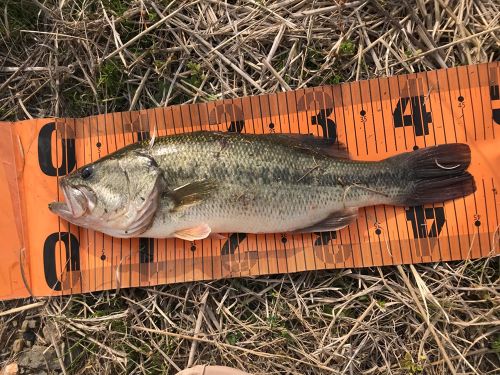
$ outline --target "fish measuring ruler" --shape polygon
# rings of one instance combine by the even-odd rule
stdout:
[[[76,119],[42,119],[0,124],[0,179],[2,258],[0,265],[0,299],[76,293],[110,289],[232,277],[351,267],[363,267],[469,259],[499,255],[500,123],[500,64],[496,62],[384,78],[243,98],[130,112],[108,114]],[[256,133],[310,133],[344,142],[355,160],[378,160],[409,150],[443,143],[464,142],[470,145],[472,152],[471,172],[475,177],[478,191],[473,195],[442,204],[417,207],[376,206],[360,210],[359,219],[347,228],[336,232],[297,235],[283,234],[264,235],[230,234],[223,240],[213,239],[191,242],[174,239],[119,239],[70,225],[48,211],[48,202],[63,199],[57,185],[60,176],[135,141],[150,137],[154,129],[161,135],[198,130],[214,130]]]

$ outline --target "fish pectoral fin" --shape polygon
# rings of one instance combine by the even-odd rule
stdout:
[[[358,208],[348,208],[340,211],[336,211],[331,214],[326,218],[310,226],[303,228],[295,230],[294,233],[301,233],[322,232],[339,230],[347,226],[352,223],[357,219],[358,213]]]
[[[177,210],[181,208],[191,206],[204,200],[208,198],[217,188],[218,184],[214,181],[209,179],[205,179],[188,183],[166,193],[173,200],[175,204],[174,210]]]
[[[182,230],[178,231],[174,233],[174,237],[188,241],[198,240],[207,238],[211,234],[211,229],[208,224],[200,224],[200,225]]]

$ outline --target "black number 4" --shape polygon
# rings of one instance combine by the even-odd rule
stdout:
[[[412,97],[407,97],[401,98],[398,102],[393,114],[394,122],[394,127],[415,126],[415,136],[429,135],[429,128],[428,124],[432,122],[432,117],[430,112],[427,112],[424,96],[414,96]],[[405,112],[409,103],[411,104],[411,115],[404,115]]]
[[[445,223],[444,207],[426,208],[422,206],[418,206],[414,207],[411,207],[406,210],[406,219],[411,222],[413,231],[414,238],[438,237]],[[432,220],[434,220],[431,225],[429,231],[427,225]]]

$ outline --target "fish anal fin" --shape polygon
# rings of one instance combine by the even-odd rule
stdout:
[[[303,228],[297,229],[292,233],[302,233],[323,232],[339,230],[347,226],[352,223],[357,219],[358,213],[358,208],[348,208],[340,211],[336,211],[331,214],[326,218],[310,226]]]
[[[174,237],[188,241],[200,240],[206,238],[211,234],[211,228],[206,224],[201,224],[194,227],[188,228],[178,231],[174,233]]]

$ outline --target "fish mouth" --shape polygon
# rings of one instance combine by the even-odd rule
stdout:
[[[49,210],[56,214],[57,214],[64,218],[78,219],[93,210],[96,200],[95,193],[90,189],[84,186],[71,186],[62,182],[61,186],[65,198],[65,202],[53,202],[49,204]]]

